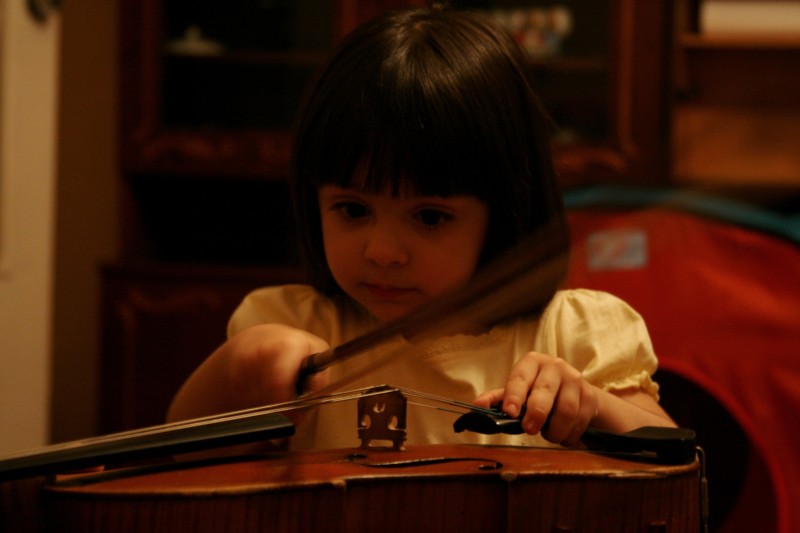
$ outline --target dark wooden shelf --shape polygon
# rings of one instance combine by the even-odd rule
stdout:
[[[689,49],[724,49],[733,50],[737,49],[748,50],[795,50],[800,51],[800,34],[784,34],[780,33],[770,34],[724,33],[703,34],[686,32],[681,34],[678,39],[679,46]]]
[[[168,52],[164,54],[169,61],[180,61],[212,64],[217,63],[224,63],[271,66],[279,65],[284,66],[315,67],[321,65],[327,57],[327,53],[312,51],[272,51],[252,49],[242,49],[244,50],[227,51],[219,53],[199,54],[190,53]]]
[[[534,66],[537,70],[563,72],[603,72],[607,71],[609,67],[607,59],[602,56],[556,56],[558,57],[535,59],[533,61]]]

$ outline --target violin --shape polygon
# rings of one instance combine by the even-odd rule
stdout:
[[[446,403],[467,411],[454,422],[454,431],[520,432],[519,423],[494,409],[481,409],[416,391],[383,386],[304,400],[47,447],[39,452],[0,460],[0,479],[58,472],[104,461],[125,461],[289,435],[294,431],[284,412],[342,401],[357,401],[361,448],[296,452],[274,452],[252,457],[160,462],[52,477],[40,493],[45,531],[101,532],[166,531],[481,531],[659,531],[698,532],[703,528],[702,466],[695,456],[694,432],[679,428],[648,428],[622,435],[599,432],[588,440],[595,451],[499,446],[457,445],[404,446],[406,397]]]

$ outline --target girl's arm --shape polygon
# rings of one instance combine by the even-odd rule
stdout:
[[[514,367],[510,373],[504,388],[486,392],[475,400],[476,405],[487,407],[499,402],[503,402],[503,411],[510,416],[517,417],[524,406],[526,411],[522,421],[523,427],[528,434],[538,434],[548,422],[542,436],[551,441],[567,446],[576,446],[588,426],[614,432],[626,432],[644,426],[675,426],[674,422],[653,398],[639,389],[634,389],[612,392],[605,391],[587,382],[579,371],[562,359],[535,352],[529,352]]]

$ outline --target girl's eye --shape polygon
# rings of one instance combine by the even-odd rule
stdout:
[[[356,220],[365,217],[369,215],[369,209],[364,205],[357,202],[340,202],[334,205],[334,209],[337,210],[344,215],[347,219]]]
[[[416,213],[416,219],[424,225],[430,227],[436,227],[452,219],[451,215],[442,211],[427,208],[429,209],[422,209]]]

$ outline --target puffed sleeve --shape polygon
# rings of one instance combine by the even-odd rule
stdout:
[[[646,326],[641,316],[624,301],[608,293],[581,289],[559,292],[542,315],[537,336],[536,350],[563,358],[580,371],[589,382],[605,390],[616,390],[639,388],[658,400],[658,386],[651,378],[658,364]]]

